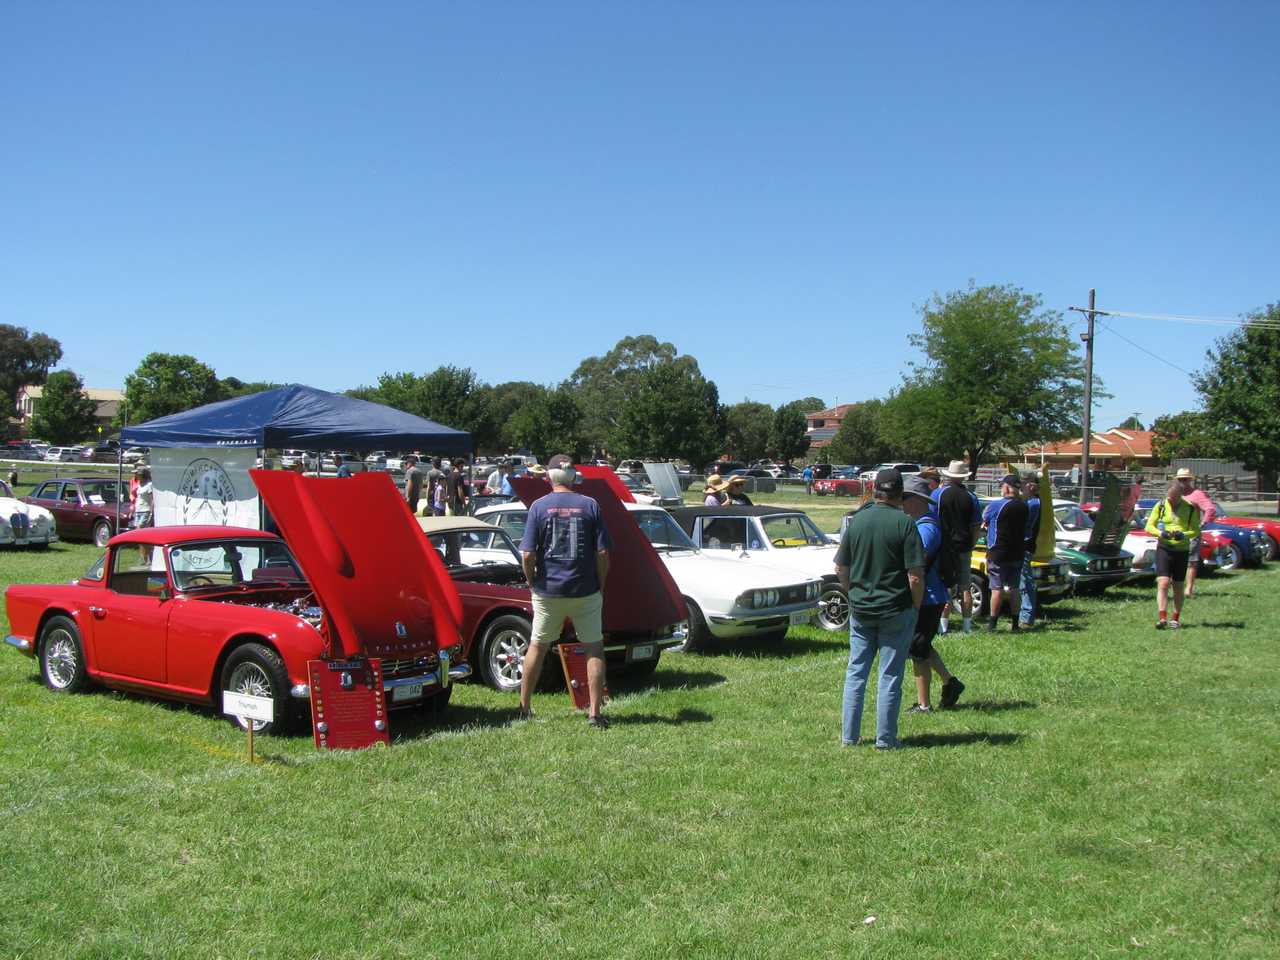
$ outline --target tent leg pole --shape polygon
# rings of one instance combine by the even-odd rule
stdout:
[[[123,472],[123,455],[124,449],[122,444],[118,449],[118,467],[114,534],[120,533],[120,520],[121,498],[124,493]]]

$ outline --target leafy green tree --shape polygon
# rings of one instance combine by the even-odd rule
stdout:
[[[245,382],[233,377],[227,377],[220,380],[220,389],[224,399],[230,399],[262,392],[280,387],[282,384],[271,382]]]
[[[56,445],[71,445],[91,437],[95,432],[97,403],[85,394],[82,379],[70,369],[50,373],[45,382],[42,395],[35,408],[31,430],[33,435],[37,435]]]
[[[213,369],[192,356],[154,352],[145,356],[137,368],[125,380],[126,402],[116,416],[115,425],[124,424],[126,415],[129,423],[137,424],[197,407],[225,398],[221,385]]]
[[[680,357],[675,346],[649,335],[623,337],[605,356],[587,358],[581,361],[568,380],[569,387],[574,391],[583,412],[585,432],[597,452],[612,451],[611,443],[619,427],[622,409],[632,395],[635,382],[645,372],[663,364],[680,363],[691,366],[697,373],[697,360],[688,356]]]
[[[884,461],[890,456],[890,449],[881,435],[880,422],[883,403],[878,400],[868,400],[850,407],[846,412],[832,441],[823,450],[827,458],[823,462],[857,464],[865,469]]]
[[[498,444],[498,428],[493,415],[492,389],[481,382],[470,368],[462,368],[446,365],[424,375],[407,372],[382,374],[375,388],[361,387],[348,392],[351,396],[384,404],[437,422],[445,426],[470,432],[476,450],[493,450]]]
[[[1226,457],[1243,462],[1247,468],[1259,471],[1270,489],[1274,489],[1280,469],[1280,304],[1271,304],[1247,316],[1248,325],[1219,340],[1208,356],[1209,364],[1195,380],[1204,402],[1206,415],[1222,437],[1221,450]]]
[[[782,405],[775,411],[769,437],[768,452],[773,458],[787,462],[805,455],[809,448],[810,442],[807,436],[807,427],[806,414],[822,408],[809,406],[810,398]]]
[[[1124,430],[1131,430],[1142,431],[1146,430],[1142,422],[1135,413],[1120,423],[1118,428]]]
[[[726,426],[725,445],[728,453],[733,457],[749,463],[763,458],[768,450],[774,415],[773,409],[767,404],[746,400],[729,406],[725,410],[725,422]]]
[[[554,389],[539,388],[540,393],[534,395],[513,412],[504,425],[504,435],[511,437],[511,447],[530,450],[544,463],[552,456],[559,453],[569,454],[576,462],[586,459],[590,452],[590,444],[582,430],[582,412],[572,391],[563,385]]]
[[[816,412],[827,409],[827,404],[820,398],[809,396],[810,397],[801,398],[784,405],[794,407],[803,415]]]
[[[502,448],[514,450],[524,445],[513,429],[514,418],[523,410],[531,405],[543,403],[549,391],[546,386],[526,381],[513,381],[495,385],[490,390],[492,416],[498,427],[498,438]]]
[[[1180,413],[1163,415],[1156,418],[1151,427],[1154,434],[1152,441],[1153,451],[1158,458],[1165,461],[1182,458],[1219,458],[1223,456],[1222,433],[1211,419],[1202,411],[1185,411]]]
[[[1013,286],[970,287],[934,298],[921,308],[922,330],[908,339],[923,353],[923,362],[913,364],[899,393],[892,428],[895,434],[901,429],[906,415],[921,423],[914,441],[917,451],[932,453],[945,449],[965,452],[972,470],[997,446],[1016,449],[1040,438],[1064,435],[1079,416],[1083,393],[1080,345],[1058,312],[1044,309],[1041,298]],[[1095,380],[1095,399],[1106,396]]]
[[[879,420],[880,435],[888,451],[884,459],[916,460],[922,463],[944,463],[956,456],[954,431],[948,429],[948,399],[943,388],[937,384],[912,384],[903,385],[893,392],[881,408]]]
[[[684,363],[677,360],[657,364],[637,372],[630,379],[627,401],[618,412],[617,423],[611,432],[611,449],[620,456],[647,459],[685,459],[697,468],[716,458],[721,451],[725,432],[724,416],[716,385],[702,376],[695,363]]]
[[[60,342],[42,333],[31,333],[25,328],[0,323],[0,395],[5,405],[5,410],[11,412],[15,410],[18,391],[23,385],[40,385],[46,382],[48,371],[63,357]]]

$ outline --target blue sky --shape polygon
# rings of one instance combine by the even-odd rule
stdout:
[[[1279,205],[1277,4],[914,4],[780,3],[484,4],[275,2],[264,4],[8,4],[0,16],[0,224],[0,320],[56,335],[88,386],[117,386],[149,350],[192,353],[228,377],[304,382],[334,390],[374,381],[381,372],[470,365],[483,380],[557,381],[626,334],[652,333],[696,356],[725,399],[781,402],[809,394],[844,402],[883,394],[901,379],[920,302],[969,282],[1018,284],[1063,310],[1096,286],[1102,308],[1227,318],[1278,299]],[[1113,394],[1098,413],[1102,425],[1194,406],[1189,379],[1101,329],[1096,368]],[[1176,365],[1195,371],[1220,328],[1114,319],[1115,329]]]

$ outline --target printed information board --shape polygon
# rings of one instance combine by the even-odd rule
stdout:
[[[308,660],[314,743],[319,749],[359,749],[379,743],[389,746],[389,726],[382,682],[381,660],[375,658],[344,661],[326,660]]]

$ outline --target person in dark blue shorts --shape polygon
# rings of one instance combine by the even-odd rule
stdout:
[[[987,535],[988,576],[991,592],[989,630],[996,631],[1003,598],[1007,595],[1012,619],[1012,631],[1019,631],[1020,584],[1025,553],[1028,511],[1026,503],[1021,499],[1019,478],[1014,474],[1008,474],[1001,479],[1002,499],[989,504],[983,514]]]

